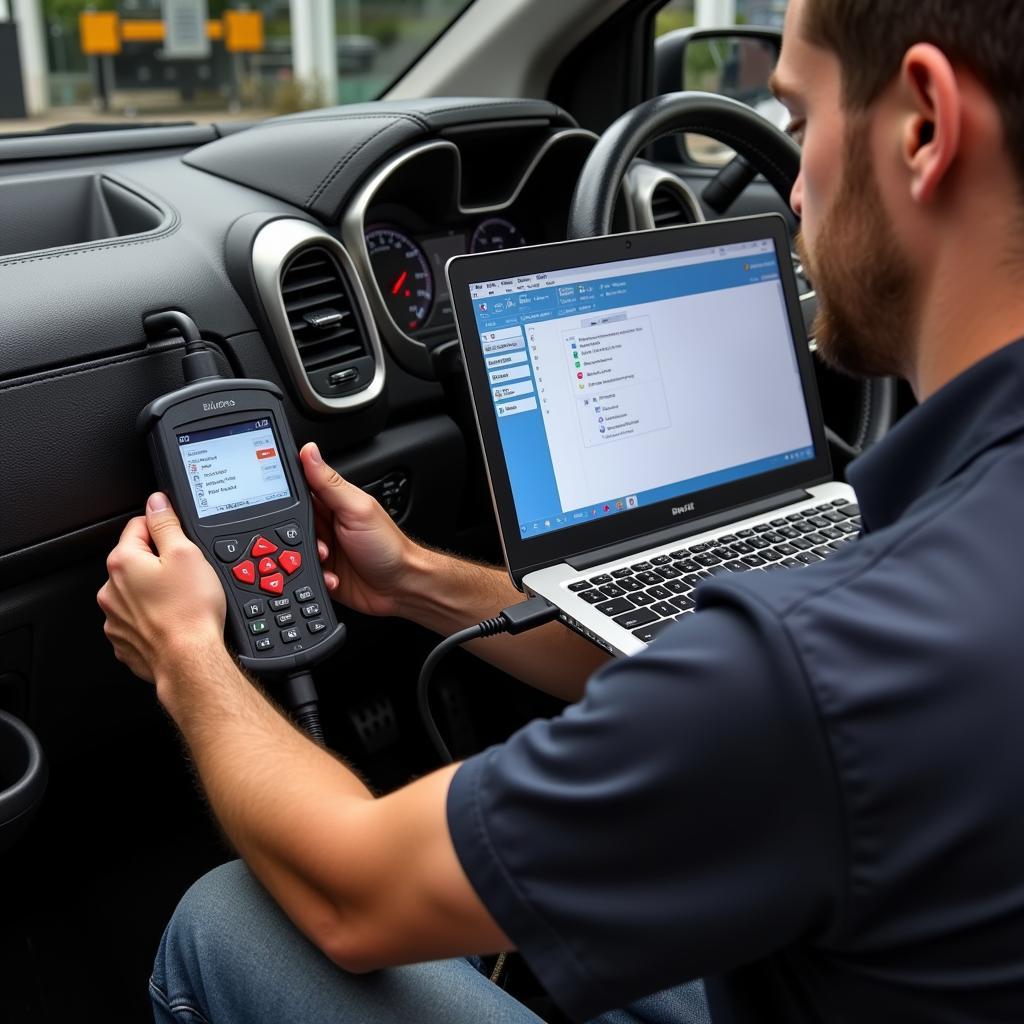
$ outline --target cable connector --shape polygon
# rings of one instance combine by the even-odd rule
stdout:
[[[535,597],[504,609],[497,617],[483,621],[447,637],[430,652],[421,669],[417,684],[417,701],[423,724],[434,748],[445,763],[452,763],[453,759],[437,727],[429,706],[429,684],[436,666],[452,648],[471,641],[505,633],[516,635],[544,625],[558,618],[558,609],[543,597]]]
[[[324,736],[320,722],[318,707],[318,697],[313,677],[308,671],[300,670],[289,674],[281,683],[281,696],[296,725],[305,732],[320,746],[325,746]]]
[[[214,355],[207,347],[193,319],[180,310],[166,310],[144,316],[143,325],[147,335],[158,336],[179,333],[185,341],[185,355],[182,360],[183,377],[188,384],[199,380],[216,379],[221,377]]]
[[[505,621],[506,625],[505,631],[512,635],[517,635],[546,624],[557,619],[559,614],[558,608],[542,597],[535,597],[503,609],[499,617]]]

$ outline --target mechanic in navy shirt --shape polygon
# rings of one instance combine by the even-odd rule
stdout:
[[[792,0],[776,86],[803,141],[803,168],[791,201],[803,220],[806,262],[823,302],[817,340],[827,358],[856,373],[904,375],[923,403],[850,472],[863,511],[864,537],[828,562],[799,572],[717,579],[701,587],[698,612],[636,657],[605,666],[582,686],[600,656],[556,625],[521,638],[487,640],[477,652],[535,685],[577,700],[560,718],[532,723],[503,745],[376,800],[343,765],[295,731],[241,675],[222,645],[224,598],[214,573],[184,536],[161,494],[125,530],[99,598],[118,657],[149,681],[187,739],[216,815],[244,860],[209,874],[183,900],[164,937],[151,988],[158,1018],[224,1021],[535,1021],[459,956],[518,947],[556,1001],[574,1018],[682,1023],[708,1019],[701,979],[716,1021],[1024,1021],[1024,812],[1024,340],[1024,201],[1024,7],[1014,0]],[[425,550],[403,537],[373,500],[337,476],[308,445],[302,462],[323,506],[325,578],[339,601],[365,612],[405,616],[446,634],[493,613],[516,599],[502,573]]]

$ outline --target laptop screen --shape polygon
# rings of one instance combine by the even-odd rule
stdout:
[[[685,506],[688,495],[817,459],[817,454],[774,241],[762,239],[468,284],[478,336],[522,541],[669,501]]]

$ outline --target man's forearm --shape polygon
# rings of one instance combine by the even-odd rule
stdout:
[[[374,798],[358,778],[339,761],[298,733],[245,677],[222,647],[210,653],[195,651],[177,659],[156,682],[159,697],[185,737],[214,813],[234,846],[294,922],[312,938],[323,933],[323,922],[344,913],[334,884],[345,855],[346,817]]]
[[[449,635],[475,623],[497,615],[502,609],[524,599],[503,570],[477,564],[423,548],[417,548],[412,556],[414,564],[409,575],[410,584],[402,600],[402,616],[443,635]],[[557,622],[516,637],[504,635],[467,644],[467,648],[483,659],[535,687],[568,701],[578,700],[590,675],[607,661],[607,655]]]

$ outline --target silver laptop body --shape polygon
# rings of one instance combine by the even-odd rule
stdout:
[[[768,216],[457,257],[448,264],[449,285],[507,567],[517,588],[555,603],[563,622],[612,654],[636,654],[675,620],[692,613],[695,587],[715,574],[791,570],[824,560],[855,538],[861,526],[852,488],[833,481],[813,367],[801,318],[785,222]]]

